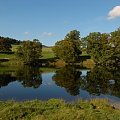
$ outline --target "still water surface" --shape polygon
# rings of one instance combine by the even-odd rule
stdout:
[[[75,67],[71,67],[69,66],[58,69],[50,68],[36,68],[25,66],[24,66],[20,68],[14,68],[0,67],[0,100],[6,100],[13,99],[19,101],[37,99],[43,100],[47,100],[51,98],[58,98],[63,99],[67,101],[71,101],[81,99],[102,98],[106,98],[114,102],[120,102],[120,70],[117,68],[112,69],[103,67],[94,67],[92,70],[83,68],[77,69]]]

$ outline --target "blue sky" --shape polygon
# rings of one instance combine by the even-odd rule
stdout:
[[[120,27],[120,0],[0,0],[0,36],[9,37],[11,37],[20,40],[34,39],[35,38],[40,40],[43,44],[48,45],[54,45],[55,42],[64,38],[65,35],[70,31],[76,29],[80,31],[81,37],[87,36],[90,32],[98,32],[98,31],[103,33],[106,32],[108,33],[113,31]]]

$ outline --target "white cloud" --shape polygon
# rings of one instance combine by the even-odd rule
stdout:
[[[52,37],[54,34],[50,32],[44,32],[42,35],[46,37]]]
[[[23,33],[26,35],[28,35],[30,33],[26,31],[26,32]]]
[[[110,10],[108,14],[108,18],[107,19],[109,20],[114,19],[118,17],[120,17],[120,6],[116,6],[111,10]]]

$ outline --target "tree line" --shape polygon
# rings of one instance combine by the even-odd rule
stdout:
[[[66,35],[64,39],[56,42],[54,48],[53,46],[53,50],[56,56],[61,59],[65,61],[66,62],[75,62],[76,60],[80,60],[80,56],[83,51],[86,51],[87,54],[91,56],[95,63],[101,65],[120,65],[120,28],[110,33],[105,33],[95,32],[91,33],[87,36],[83,38],[80,38],[80,32],[76,30],[71,31]]]
[[[82,53],[82,52],[86,52],[89,56],[90,55],[96,64],[105,65],[120,65],[120,28],[118,28],[118,29],[110,33],[106,33],[94,32],[91,33],[87,36],[83,38],[80,37],[80,32],[76,30],[73,30],[66,34],[65,38],[62,40],[57,41],[53,47],[52,48],[53,51],[57,58],[61,59],[68,63],[75,63],[76,61],[80,61],[80,57]],[[42,47],[42,43],[37,39],[32,40],[34,41],[29,41],[31,40],[21,42],[14,39],[8,38],[0,37],[0,52],[7,51],[11,51],[11,44],[21,44],[18,49],[17,52],[17,56],[25,62],[25,63],[34,62],[41,57]]]

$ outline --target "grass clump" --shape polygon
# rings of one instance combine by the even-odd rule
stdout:
[[[111,106],[109,105],[107,100],[98,100],[100,99],[95,100],[85,101],[81,100],[76,103],[65,103],[65,101],[56,99],[51,99],[47,101],[41,101],[37,100],[20,102],[10,101],[4,102],[0,102],[0,119],[5,120],[102,120],[100,119],[109,120],[120,120],[120,110],[115,109]]]

